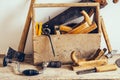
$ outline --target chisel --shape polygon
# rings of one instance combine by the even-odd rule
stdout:
[[[80,74],[92,73],[97,72],[101,72],[112,71],[117,70],[117,66],[114,64],[107,64],[107,65],[95,67],[93,69],[93,67],[90,69],[82,70],[75,72],[79,75]]]

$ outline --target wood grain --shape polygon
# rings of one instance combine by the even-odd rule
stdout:
[[[76,51],[81,53],[80,55],[78,52],[78,56],[79,55],[82,57],[87,57],[94,53],[96,49],[97,50],[100,46],[101,38],[101,36],[98,32],[98,34],[73,34],[57,35],[51,35],[52,40],[54,48],[56,55],[55,57],[53,56],[51,47],[49,41],[48,37],[43,35],[42,35],[39,37],[37,37],[37,36],[33,38],[34,55],[34,64],[44,61],[54,60],[58,60],[64,62],[70,62],[71,60],[70,56],[71,52],[75,50]]]
[[[44,4],[40,3],[37,3],[33,5],[34,8],[45,7],[80,7],[87,6],[85,7],[90,6],[88,7],[98,6],[100,4],[96,2],[97,3],[93,2],[95,3],[86,2],[88,3],[69,3],[71,4],[67,3],[44,3],[46,4],[42,3]]]
[[[102,17],[100,17],[101,19],[101,28],[104,38],[105,41],[108,49],[109,54],[111,51],[112,53],[112,47],[110,43],[110,42],[106,29],[104,21]]]
[[[35,1],[36,0],[31,0],[30,6],[29,9],[26,20],[22,34],[19,44],[18,49],[18,51],[23,52],[24,52],[25,47],[26,43],[29,30],[32,18],[31,20],[32,16],[31,18],[32,6]]]

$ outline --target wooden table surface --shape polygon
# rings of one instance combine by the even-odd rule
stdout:
[[[51,79],[120,79],[120,68],[119,68],[115,71],[103,72],[95,73],[91,73],[87,74],[77,75],[76,72],[71,70],[70,66],[64,66],[61,68],[48,68],[42,73],[44,74],[40,74],[36,76],[27,76],[21,75],[17,73],[16,73],[15,69],[16,65],[13,63],[9,65],[6,67],[2,67],[2,62],[3,58],[4,57],[0,56],[0,80],[39,80],[43,79],[41,80],[45,79],[43,80],[48,79],[46,80]],[[27,61],[27,58],[26,61],[27,62],[21,63],[21,67],[20,65],[21,69],[20,70],[22,71],[26,69],[31,69],[42,70],[38,67],[34,66],[29,62],[31,60]],[[115,54],[113,57],[113,58],[108,59],[109,64],[110,63],[114,63],[116,60],[116,59],[120,58],[120,54]]]

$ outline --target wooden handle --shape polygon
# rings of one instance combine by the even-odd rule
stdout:
[[[87,13],[83,10],[82,12],[81,10],[81,13],[84,17],[84,21],[88,23],[88,25],[91,25],[92,23],[92,21]]]
[[[80,62],[82,61],[79,62],[78,60],[77,64],[80,66],[92,66],[97,67],[95,66],[100,66],[104,65],[108,63],[108,60],[106,59],[103,59],[99,60],[95,60]]]
[[[104,49],[100,51],[98,55],[95,59],[96,60],[100,59],[104,54],[107,50],[105,47]]]
[[[60,31],[68,32],[72,30],[72,28],[68,26],[60,25]]]
[[[87,62],[85,58],[79,59],[76,57],[76,52],[74,50],[71,54],[71,58],[73,62],[79,66],[90,66],[94,67],[103,65],[107,64],[108,60],[106,59],[94,60],[88,61]]]
[[[114,64],[107,64],[107,65],[96,67],[97,72],[100,72],[111,71],[117,70],[117,66]]]
[[[109,39],[105,26],[104,21],[102,17],[100,17],[101,19],[101,29],[106,43],[108,50],[109,54],[112,50],[112,49]]]
[[[79,59],[77,59],[76,54],[76,52],[74,50],[71,54],[71,58],[74,63],[78,65],[78,62],[82,62],[87,60],[85,58]]]
[[[92,69],[96,67],[100,68],[97,66],[102,66],[107,64],[108,63],[107,59],[102,59],[100,60],[93,60],[89,61],[77,62],[79,63],[78,66],[72,66],[73,70],[77,71],[84,70]]]
[[[88,33],[96,29],[97,27],[96,23],[94,22],[93,24],[88,27],[87,27],[81,31],[79,33],[83,34]]]
[[[32,19],[31,18],[32,6],[35,1],[36,0],[32,0],[30,4],[29,10],[28,13],[25,24],[22,34],[20,42],[19,41],[18,51],[23,52],[24,52],[25,47],[28,34],[30,26],[31,21]]]
[[[88,27],[89,27],[89,26],[87,22],[84,22],[84,23],[78,26],[74,29],[67,33],[72,34],[78,34],[84,29]]]

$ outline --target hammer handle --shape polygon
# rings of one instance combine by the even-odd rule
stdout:
[[[32,20],[31,15],[32,10],[32,6],[35,1],[36,0],[31,0],[31,1],[28,13],[24,27],[21,38],[20,43],[19,41],[18,51],[23,52],[24,52],[25,47],[26,43],[29,30],[31,21]]]
[[[101,29],[106,43],[108,50],[109,54],[112,50],[112,49],[109,39],[105,26],[103,18],[101,16]]]

